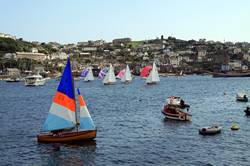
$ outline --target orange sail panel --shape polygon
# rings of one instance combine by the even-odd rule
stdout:
[[[80,91],[78,88],[78,97],[80,105],[80,129],[85,130],[95,130],[95,126],[93,121],[90,115],[87,107],[83,97],[81,96]]]

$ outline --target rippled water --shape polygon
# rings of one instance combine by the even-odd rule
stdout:
[[[249,150],[250,144],[250,118],[245,117],[243,111],[247,104],[234,101],[236,92],[243,91],[250,95],[250,78],[214,78],[207,76],[188,76],[186,77],[169,77],[161,78],[160,84],[153,86],[146,86],[144,80],[137,77],[130,85],[124,85],[119,82],[115,85],[111,86],[105,86],[98,80],[86,83],[81,81],[76,81],[76,86],[80,88],[84,96],[98,131],[96,141],[80,145],[58,144],[38,144],[36,140],[36,136],[39,132],[43,123],[45,120],[58,84],[56,80],[49,80],[45,86],[39,87],[25,87],[23,82],[17,83],[6,83],[0,80],[0,165],[249,165],[250,161],[250,154]],[[161,113],[161,108],[167,96],[176,95],[180,96],[191,105],[190,112],[193,116],[191,122],[177,122],[164,119],[164,117]],[[202,136],[197,133],[199,128],[215,123],[224,126],[221,134],[213,136]],[[237,122],[241,127],[239,131],[231,131],[230,127],[233,122]],[[226,91],[226,95],[222,94]]]

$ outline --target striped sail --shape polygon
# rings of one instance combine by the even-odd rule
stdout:
[[[80,105],[80,129],[85,130],[94,130],[95,128],[94,122],[93,121],[90,115],[84,99],[81,95],[80,92],[79,88],[78,90],[78,98]]]
[[[65,68],[59,85],[57,91],[55,95],[47,118],[43,126],[43,130],[46,131],[50,131],[70,128],[75,127],[76,123],[75,114],[76,116],[76,108],[74,90],[73,82],[70,63],[70,59],[68,57],[67,63]]]

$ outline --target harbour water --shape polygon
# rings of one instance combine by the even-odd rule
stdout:
[[[250,118],[245,117],[243,111],[248,104],[234,101],[237,92],[243,91],[250,95],[250,78],[213,78],[209,76],[187,76],[185,77],[161,77],[161,81],[158,85],[150,86],[145,85],[145,80],[138,77],[133,80],[132,84],[124,85],[119,82],[115,85],[105,87],[100,80],[89,82],[77,81],[75,86],[80,88],[97,128],[97,137],[94,142],[90,142],[82,145],[56,144],[38,144],[36,138],[46,118],[54,95],[59,82],[55,80],[49,80],[44,87],[25,87],[23,82],[15,83],[8,83],[0,81],[0,159],[0,165],[101,165],[249,165],[250,161],[249,155],[250,139]],[[191,122],[178,122],[165,119],[161,113],[161,109],[167,97],[173,95],[180,96],[191,105],[190,112],[193,116]],[[214,136],[203,136],[198,134],[198,129],[216,123],[223,127],[222,133]],[[239,123],[240,131],[231,131],[230,127],[233,122]]]

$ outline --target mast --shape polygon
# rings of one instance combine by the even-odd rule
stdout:
[[[72,84],[73,88],[73,91],[75,99],[74,101],[75,105],[75,115],[76,127],[78,133],[78,126],[77,115],[76,102],[75,90],[74,81],[74,77],[72,73],[72,72],[71,70],[72,78],[72,82],[73,86]],[[69,58],[70,58],[70,57],[69,56]]]

